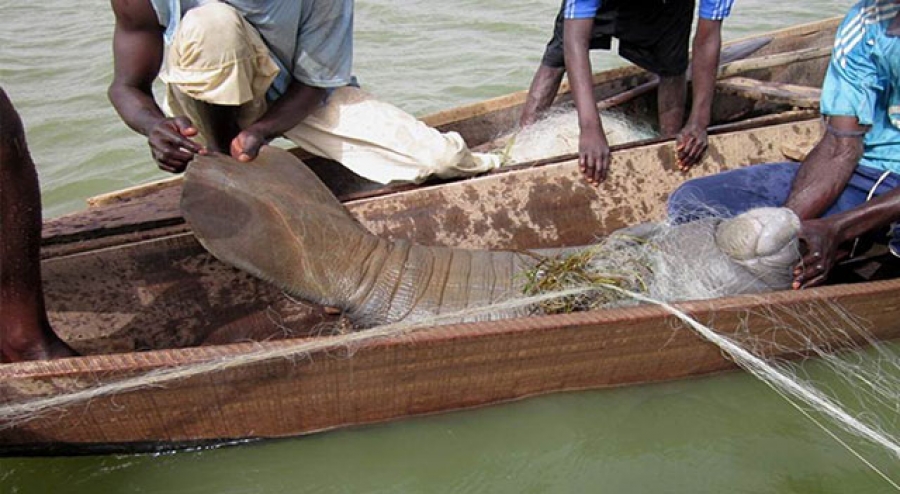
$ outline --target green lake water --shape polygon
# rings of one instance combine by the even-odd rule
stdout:
[[[0,493],[545,493],[881,493],[895,490],[762,383],[740,372],[667,384],[550,396],[482,409],[333,432],[302,438],[155,455],[37,458],[0,458]],[[123,126],[104,94],[111,76],[110,45],[112,18],[107,0],[17,2],[0,0],[0,81],[21,112],[41,178],[46,217],[81,209],[85,197],[166,177],[150,161],[145,139]],[[355,71],[366,88],[417,116],[526,88],[552,27],[558,0],[503,2],[496,0],[361,0],[357,1]],[[737,0],[732,17],[725,22],[727,39],[842,14],[853,2],[816,0],[800,2]],[[862,446],[884,471],[900,479],[900,463]],[[623,64],[615,55],[594,54],[595,69]],[[896,425],[897,407],[874,411],[887,424]]]

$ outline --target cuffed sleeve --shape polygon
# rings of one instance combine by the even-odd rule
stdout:
[[[594,18],[601,5],[601,0],[565,0],[563,11],[563,17],[566,19],[575,19]]]

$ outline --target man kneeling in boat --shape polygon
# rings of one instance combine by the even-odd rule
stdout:
[[[669,217],[678,224],[712,212],[730,217],[755,207],[783,205],[793,210],[803,222],[801,236],[806,248],[804,256],[794,271],[793,287],[797,289],[818,285],[825,281],[836,261],[853,254],[857,238],[864,235],[882,235],[891,223],[900,219],[900,62],[900,4],[897,0],[864,0],[853,7],[838,30],[835,46],[822,92],[821,111],[825,118],[825,133],[802,164],[793,162],[756,165],[686,182],[670,196]],[[900,256],[900,239],[892,238],[890,245],[892,253]]]
[[[686,93],[686,70],[688,66],[688,49],[695,4],[694,0],[643,0],[636,2],[612,0],[563,0],[555,25],[553,36],[546,48],[540,66],[534,76],[520,120],[522,127],[534,123],[539,113],[548,108],[555,97],[564,73],[568,74],[581,128],[579,143],[579,166],[587,181],[595,185],[605,180],[610,160],[609,146],[597,111],[593,88],[589,50],[599,48],[609,49],[611,37],[616,37],[620,41],[619,53],[639,66],[659,76],[658,113],[660,130],[663,135],[677,135],[677,157],[680,168],[685,171],[698,162],[707,148],[707,130],[711,117],[711,109],[721,46],[721,23],[730,13],[733,0],[700,0],[699,19],[693,45],[692,85],[693,89],[692,108],[687,123],[683,121]]]
[[[441,133],[393,106],[376,100],[358,88],[351,74],[353,0],[277,0],[264,2],[241,0],[216,1],[202,0],[112,0],[116,20],[114,42],[115,75],[108,95],[124,121],[133,129],[148,137],[153,156],[161,170],[181,173],[196,154],[213,150],[226,153],[241,161],[253,161],[262,145],[282,135],[311,153],[338,161],[361,177],[384,184],[393,181],[420,182],[431,176],[446,178],[482,173],[499,166],[499,156],[471,153],[459,133]],[[157,76],[165,83],[166,113],[155,102],[150,87]]]

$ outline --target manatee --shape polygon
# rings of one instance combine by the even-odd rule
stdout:
[[[424,246],[404,241],[389,241],[367,232],[303,163],[285,150],[267,146],[253,163],[245,164],[219,154],[198,157],[186,173],[182,202],[183,214],[203,246],[219,259],[277,285],[290,294],[309,302],[341,308],[354,325],[362,327],[421,319],[483,307],[523,295],[524,272],[534,268],[546,254]],[[730,219],[709,219],[678,226],[648,225],[623,232],[652,243],[666,264],[652,269],[674,273],[656,273],[655,293],[679,294],[678,282],[707,272],[705,284],[716,289],[710,296],[734,295],[789,288],[791,267],[798,261],[797,234],[801,223],[791,211],[781,208],[764,208]],[[534,308],[486,311],[474,316],[460,316],[460,320],[487,320],[521,316]]]

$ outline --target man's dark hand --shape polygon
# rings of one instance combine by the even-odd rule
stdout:
[[[707,131],[705,127],[694,124],[688,123],[677,136],[676,147],[677,160],[679,168],[682,172],[686,172],[700,161],[708,146],[708,142]]]
[[[579,167],[586,180],[593,185],[597,186],[606,179],[611,158],[608,144],[605,136],[601,130],[598,132],[590,132],[582,131],[579,140]]]
[[[191,139],[199,133],[188,118],[179,115],[179,117],[163,119],[151,129],[148,139],[152,154],[160,169],[172,173],[178,173],[183,172],[195,154],[206,154],[206,149],[198,143]]]
[[[257,157],[262,145],[266,144],[267,139],[260,133],[249,128],[240,132],[231,142],[230,151],[231,156],[241,162],[249,162],[253,160]]]
[[[833,221],[824,218],[804,221],[799,235],[801,243],[805,246],[801,260],[795,267],[793,272],[794,280],[792,287],[796,289],[808,288],[822,284],[827,278],[835,262],[848,255],[848,252],[839,250],[839,233]]]

